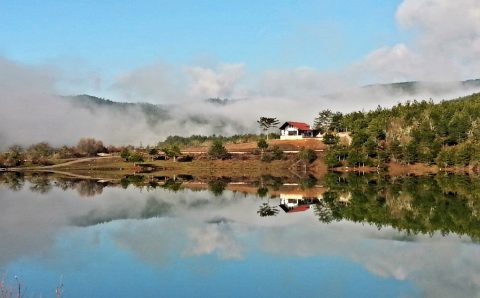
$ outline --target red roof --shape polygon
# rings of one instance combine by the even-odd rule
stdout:
[[[287,123],[292,126],[300,130],[302,130],[306,131],[311,130],[310,125],[302,122],[295,122],[289,121],[285,123]],[[282,126],[283,128],[283,125]]]
[[[301,205],[296,207],[292,209],[291,208],[288,212],[290,213],[291,212],[300,212],[305,211],[311,208],[310,207],[309,205]]]

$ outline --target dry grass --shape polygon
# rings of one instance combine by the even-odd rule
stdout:
[[[302,147],[309,148],[315,150],[323,150],[327,149],[327,145],[326,145],[321,141],[317,139],[288,140],[281,140],[276,139],[272,140],[269,140],[268,143],[270,147],[277,146],[281,149],[287,151],[293,151],[301,149]],[[249,142],[247,143],[243,143],[235,144],[231,143],[225,145],[228,151],[233,152],[251,152],[257,149],[257,142]],[[183,149],[183,151],[188,152],[204,152],[204,153],[208,151],[208,145],[203,146],[189,147]]]
[[[218,160],[196,159],[190,162],[175,162],[172,160],[162,160],[148,161],[145,163],[157,168],[157,169],[148,173],[152,175],[167,176],[182,174],[188,174],[200,177],[221,177],[225,176],[234,177],[257,177],[267,174],[271,174],[287,176],[291,175],[289,168],[293,162],[292,158],[284,160],[268,162],[264,162],[260,161],[258,156],[251,156],[244,160],[240,159]],[[126,175],[135,173],[142,172],[142,168],[131,163],[124,162],[121,158],[106,158],[93,161],[81,162],[62,167],[51,169],[60,172],[68,172],[99,179],[119,179]]]
[[[286,160],[267,162],[260,161],[260,156],[252,153],[257,150],[257,145],[254,141],[249,143],[229,144],[225,147],[231,152],[247,152],[243,154],[232,154],[233,158],[228,160],[208,160],[203,152],[208,150],[208,146],[187,148],[183,150],[189,152],[198,152],[194,155],[194,160],[190,162],[174,162],[170,160],[158,160],[150,161],[147,155],[145,164],[150,164],[156,169],[149,174],[168,176],[182,174],[187,174],[199,177],[257,177],[267,174],[271,174],[275,176],[292,176],[292,168],[295,172],[296,154],[286,154]],[[63,172],[68,172],[88,177],[100,179],[120,179],[126,175],[144,171],[141,166],[137,166],[130,162],[126,162],[118,157],[59,160],[51,160],[56,165],[50,168]],[[329,171],[323,160],[325,152],[320,152],[328,147],[322,142],[316,139],[288,140],[276,140],[269,140],[270,147],[278,146],[285,151],[297,151],[303,147],[317,150],[318,159],[308,167],[308,172],[320,178]],[[442,170],[435,166],[429,166],[424,164],[404,165],[391,162],[388,166],[390,176],[400,176],[408,174],[422,175],[436,173]],[[346,172],[347,171],[377,172],[376,167],[350,168],[341,167],[334,170]],[[461,168],[443,169],[449,172],[465,172],[469,169]],[[24,167],[23,170],[49,170],[48,168],[34,167]],[[300,168],[296,171],[305,171]]]

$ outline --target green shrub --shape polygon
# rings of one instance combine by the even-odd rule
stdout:
[[[144,160],[143,156],[139,153],[135,152],[135,153],[130,154],[128,158],[127,157],[127,161],[131,162],[136,163],[144,162]]]
[[[282,160],[284,158],[284,154],[283,150],[281,150],[279,146],[275,145],[276,146],[273,146],[271,153],[273,161],[274,160]]]
[[[299,152],[298,154],[298,158],[308,163],[311,163],[317,159],[317,155],[315,151],[311,149],[302,148]]]
[[[229,154],[222,141],[217,139],[213,143],[210,147],[208,151],[208,156],[213,159],[227,159],[229,156]]]

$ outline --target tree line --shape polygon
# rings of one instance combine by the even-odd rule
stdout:
[[[42,165],[51,165],[53,159],[63,159],[83,157],[95,156],[99,153],[107,153],[118,152],[122,150],[122,148],[111,146],[105,147],[102,141],[91,138],[83,138],[74,146],[67,146],[55,147],[46,142],[42,142],[26,147],[15,145],[8,147],[7,151],[0,153],[0,167],[17,167],[25,164]]]
[[[428,164],[437,164],[442,167],[457,166],[471,166],[478,167],[480,163],[480,93],[452,100],[435,103],[431,101],[410,101],[398,104],[389,109],[380,107],[374,110],[366,112],[360,111],[344,114],[327,110],[321,111],[315,120],[314,127],[324,133],[324,142],[330,145],[330,149],[326,157],[327,164],[331,167],[347,164],[352,166],[365,165],[380,166],[390,161],[408,164],[420,162]],[[338,137],[338,132],[347,131],[351,136],[351,143],[342,142]]]

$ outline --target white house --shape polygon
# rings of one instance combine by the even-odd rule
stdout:
[[[319,133],[312,129],[310,125],[302,122],[298,122],[288,121],[283,124],[280,128],[280,139],[283,140],[293,140],[300,139],[308,137],[314,137]]]

